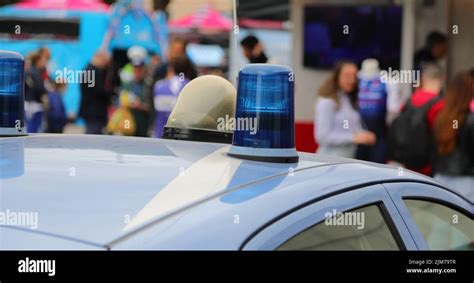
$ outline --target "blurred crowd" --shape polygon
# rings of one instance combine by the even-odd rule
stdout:
[[[51,55],[48,48],[43,47],[30,54],[26,59],[25,74],[25,105],[27,126],[28,132],[33,133],[43,132],[50,133],[62,133],[67,123],[79,121],[84,123],[86,134],[109,134],[148,137],[147,136],[161,137],[164,126],[182,88],[191,80],[198,76],[196,68],[186,54],[186,42],[181,39],[175,39],[170,42],[167,60],[162,60],[155,54],[149,54],[147,50],[139,46],[133,46],[126,51],[129,62],[117,70],[114,69],[110,54],[106,51],[98,50],[82,72],[87,73],[92,71],[94,82],[80,82],[80,107],[77,116],[67,116],[62,98],[67,87],[66,83],[60,79],[48,77],[51,72],[47,68]]]
[[[94,82],[80,82],[80,107],[77,115],[71,116],[66,113],[62,98],[67,87],[66,82],[48,76],[55,70],[46,70],[51,57],[50,51],[47,47],[43,47],[30,54],[26,60],[26,89],[25,106],[28,132],[33,133],[43,132],[50,133],[62,133],[67,123],[79,121],[84,123],[86,134],[108,134],[147,137],[162,137],[163,129],[181,91],[188,82],[199,75],[196,67],[186,54],[187,42],[180,38],[173,38],[169,44],[167,58],[163,58],[139,46],[132,46],[127,51],[128,63],[117,69],[112,61],[111,56],[107,51],[101,50],[97,51],[82,72],[92,72]],[[264,52],[262,45],[255,36],[249,35],[241,41],[243,53],[251,63],[270,63],[271,61]]]
[[[145,137],[149,136],[160,137],[164,126],[176,102],[179,93],[184,86],[198,75],[196,68],[186,54],[186,42],[180,39],[173,39],[169,45],[168,58],[162,60],[155,54],[148,54],[147,50],[139,46],[134,46],[128,49],[127,54],[129,62],[114,73],[110,63],[110,58],[106,52],[99,50],[85,70],[95,70],[96,76],[95,88],[84,84],[81,85],[81,100],[79,116],[85,120],[86,134],[110,134]]]
[[[51,56],[50,51],[46,46],[32,53],[26,58],[25,67],[25,112],[27,128],[30,133],[44,132],[55,133],[62,133],[64,127],[69,120],[66,113],[61,96],[65,93],[66,85],[62,82],[57,82],[49,77],[47,66]]]
[[[423,174],[431,176],[454,189],[463,191],[465,195],[474,195],[474,179],[474,68],[460,72],[444,86],[445,77],[440,62],[447,52],[447,37],[439,32],[433,32],[426,38],[426,45],[415,54],[414,59],[415,70],[421,73],[419,85],[414,83],[412,94],[406,102],[400,99],[399,84],[381,78],[381,72],[375,59],[363,60],[360,71],[355,63],[348,61],[339,62],[334,68],[331,74],[319,89],[315,105],[315,138],[319,145],[318,152],[326,154],[358,159],[381,163],[391,163],[400,166],[400,174],[404,174],[402,168],[408,168]]]
[[[414,54],[414,72],[420,72],[420,82],[412,81],[412,94],[406,101],[401,98],[399,81],[383,78],[377,59],[368,58],[362,62],[360,70],[356,63],[349,61],[338,62],[319,90],[315,105],[315,126],[314,137],[319,146],[319,153],[383,163],[392,163],[434,177],[459,190],[474,188],[474,102],[474,69],[459,72],[445,85],[445,72],[440,63],[447,51],[447,37],[439,32],[433,32],[427,37],[425,46]],[[87,134],[109,134],[148,137],[162,137],[164,127],[181,91],[188,82],[199,75],[197,69],[186,54],[186,42],[181,39],[172,39],[169,45],[167,58],[161,58],[138,46],[130,47],[127,52],[128,63],[115,71],[109,52],[98,50],[84,70],[94,72],[95,84],[82,83],[80,108],[77,117],[68,117],[61,98],[68,85],[49,77],[46,68],[51,55],[47,48],[41,48],[28,56],[26,66],[25,106],[28,132],[32,133],[39,132],[62,133],[66,123],[82,119]],[[240,41],[243,53],[250,63],[273,63],[274,59],[268,58],[260,41],[252,34]]]

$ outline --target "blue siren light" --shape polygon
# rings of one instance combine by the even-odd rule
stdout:
[[[26,135],[24,119],[24,59],[21,54],[14,52],[0,50],[0,136],[13,136]]]
[[[299,159],[294,143],[294,76],[291,68],[279,65],[263,64],[249,64],[240,70],[238,78],[236,112],[232,127],[234,131],[232,145],[227,155],[245,159],[263,161],[267,162],[296,163]]]

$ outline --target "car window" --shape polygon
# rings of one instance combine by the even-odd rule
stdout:
[[[421,200],[405,199],[404,201],[414,220],[430,249],[437,250],[474,250],[474,221],[462,213],[443,205],[429,201]]]
[[[387,224],[378,206],[376,205],[371,205],[351,211],[342,213],[333,213],[322,222],[307,229],[293,237],[281,245],[277,250],[398,250],[399,248],[396,241]]]

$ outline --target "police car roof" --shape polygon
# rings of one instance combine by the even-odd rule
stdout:
[[[430,183],[432,179],[407,171],[400,177],[397,168],[354,160],[336,158],[312,154],[300,153],[300,162],[296,164],[266,163],[229,157],[226,153],[230,145],[224,144],[111,136],[74,135],[31,135],[26,137],[0,138],[0,192],[3,210],[38,213],[38,228],[34,230],[20,227],[4,227],[18,240],[18,230],[28,231],[93,246],[118,247],[147,228],[167,221],[166,235],[176,237],[183,225],[168,225],[175,217],[192,211],[194,217],[202,220],[213,216],[226,217],[237,209],[243,213],[254,213],[253,219],[245,219],[255,225],[246,225],[249,229],[265,223],[283,212],[311,199],[333,194],[345,188],[387,180],[414,181]],[[8,238],[9,233],[4,233],[4,240],[0,244],[0,250],[14,244]],[[242,235],[229,235],[229,237],[245,237],[245,228]]]

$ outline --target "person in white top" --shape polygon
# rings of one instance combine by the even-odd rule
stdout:
[[[356,145],[360,144],[373,145],[376,141],[375,134],[363,129],[361,123],[361,119],[357,109],[357,95],[358,91],[357,82],[357,66],[351,62],[339,62],[335,67],[332,73],[319,89],[315,107],[315,138],[319,145],[317,153],[332,155],[350,158],[355,158]]]

